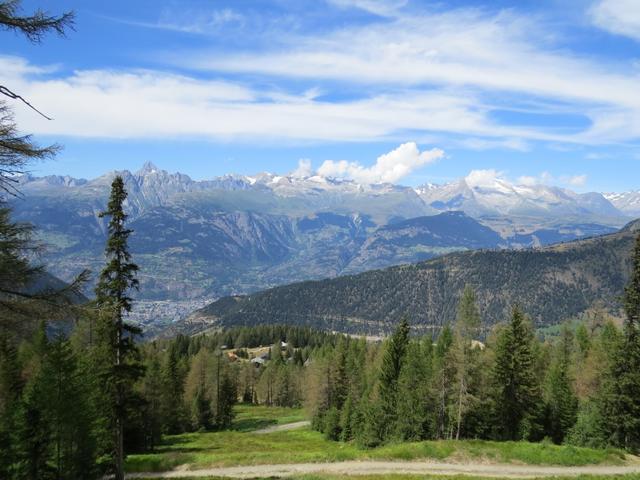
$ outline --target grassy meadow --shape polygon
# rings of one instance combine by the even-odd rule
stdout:
[[[614,449],[601,450],[555,445],[549,443],[499,442],[475,440],[447,440],[394,443],[371,449],[362,449],[352,443],[343,443],[326,440],[322,434],[308,428],[257,435],[253,431],[270,426],[295,422],[305,419],[303,410],[296,409],[241,405],[236,407],[237,414],[232,429],[227,431],[190,433],[166,437],[163,443],[155,452],[128,456],[127,472],[167,471],[187,464],[189,469],[246,465],[321,462],[334,462],[352,460],[393,460],[404,461],[429,459],[454,462],[477,461],[503,463],[574,466],[596,464],[608,464],[617,465],[625,463],[625,453]],[[308,476],[303,478],[308,480],[341,477],[326,477]],[[387,476],[375,476],[376,479],[396,478]],[[403,479],[428,477],[402,476]],[[357,477],[362,480],[367,477]]]

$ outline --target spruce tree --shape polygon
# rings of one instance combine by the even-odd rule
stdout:
[[[170,344],[165,360],[162,371],[162,378],[161,413],[163,421],[163,432],[169,434],[178,434],[184,432],[185,420],[186,416],[183,405],[183,399],[185,387],[186,368],[181,359],[178,344],[178,339]]]
[[[106,210],[99,217],[108,217],[108,237],[105,252],[107,263],[101,273],[95,290],[97,307],[106,315],[107,323],[104,331],[110,355],[110,363],[106,374],[105,383],[111,387],[110,398],[112,413],[114,472],[115,480],[124,480],[124,425],[129,404],[135,396],[133,388],[136,379],[141,375],[142,367],[137,356],[137,351],[134,339],[135,335],[141,333],[140,329],[125,321],[125,317],[132,309],[131,291],[138,288],[138,281],[135,276],[139,268],[132,262],[128,247],[128,239],[132,231],[125,227],[127,217],[123,208],[127,195],[122,177],[117,175],[112,183],[110,196]]]
[[[147,449],[153,451],[159,443],[161,439],[163,422],[162,413],[162,405],[163,381],[161,367],[158,353],[154,351],[145,366],[145,375],[141,384],[142,393],[146,403],[146,408],[144,414],[145,436]]]
[[[623,331],[623,336],[619,348],[615,349],[612,357],[611,368],[605,382],[603,393],[601,412],[605,427],[609,434],[609,442],[616,446],[622,447],[633,452],[640,451],[640,234],[636,240],[632,261],[633,268],[629,282],[626,288],[623,303],[626,316]]]
[[[578,401],[573,389],[573,381],[570,370],[573,351],[573,336],[569,328],[565,325],[559,342],[555,350],[553,359],[548,373],[546,389],[547,423],[547,433],[555,443],[561,444],[570,430],[574,425],[577,419]]]
[[[23,382],[21,376],[21,366],[14,340],[10,338],[9,333],[0,329],[0,478],[10,478],[10,472],[16,456],[15,436],[18,410],[20,405],[20,399],[23,388]]]
[[[225,429],[230,428],[235,415],[233,408],[237,400],[237,391],[236,386],[226,369],[219,380],[220,384],[219,389],[219,394],[216,407],[216,425],[217,429]]]
[[[95,471],[95,444],[91,429],[92,420],[90,416],[87,389],[83,378],[81,378],[76,356],[72,351],[70,343],[62,337],[58,337],[49,343],[42,366],[41,379],[41,391],[45,399],[43,410],[47,422],[50,426],[49,455],[50,463],[54,465],[56,479],[91,478]]]
[[[493,382],[495,390],[495,421],[499,438],[506,440],[536,439],[540,432],[540,414],[542,399],[536,369],[536,361],[533,349],[533,334],[524,315],[518,307],[514,307],[510,324],[501,331],[497,342],[495,354],[495,364],[493,374]]]
[[[407,321],[404,317],[388,341],[385,348],[380,369],[379,384],[379,393],[381,410],[383,415],[384,428],[382,432],[383,437],[382,441],[389,439],[394,427],[397,416],[398,392],[398,383],[405,360],[409,338],[410,327]]]
[[[408,346],[407,357],[399,379],[398,412],[394,435],[399,440],[408,440],[415,441],[434,437],[434,421],[432,413],[435,409],[435,402],[429,388],[432,377],[432,351],[431,338],[425,341],[411,341]]]

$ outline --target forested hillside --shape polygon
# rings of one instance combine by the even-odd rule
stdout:
[[[252,295],[224,298],[196,312],[177,328],[187,331],[198,331],[214,326],[249,325],[265,323],[282,323],[306,325],[341,331],[374,334],[385,333],[405,315],[416,328],[429,329],[449,323],[455,318],[455,307],[466,283],[476,290],[485,327],[500,322],[507,317],[512,305],[519,304],[531,317],[536,326],[552,325],[577,315],[596,305],[601,305],[611,313],[618,314],[620,308],[618,301],[628,276],[634,234],[640,226],[636,220],[617,233],[545,248],[516,251],[483,250],[457,253],[413,265],[407,265],[320,281],[298,283],[269,290]]]

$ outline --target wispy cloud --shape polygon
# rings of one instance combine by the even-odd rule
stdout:
[[[557,184],[574,187],[584,187],[586,184],[589,176],[585,174],[569,175],[563,175],[555,178],[551,173],[545,171],[537,176],[522,176],[517,179],[517,183],[525,186],[548,185]]]
[[[0,58],[0,81],[9,77],[13,85],[56,118],[55,122],[42,121],[21,108],[16,109],[22,127],[35,133],[111,138],[160,138],[189,136],[216,139],[251,138],[259,137],[293,141],[306,140],[329,141],[360,141],[378,139],[405,139],[409,130],[449,132],[454,131],[475,136],[516,136],[527,133],[493,124],[477,106],[477,100],[471,96],[442,92],[385,94],[363,99],[334,102],[324,102],[317,99],[314,91],[291,94],[224,81],[202,80],[187,76],[147,70],[109,71],[103,70],[77,71],[68,76],[44,77],[29,72],[38,72],[26,63]]]
[[[509,11],[494,14],[472,8],[439,13],[403,14],[385,21],[363,26],[349,26],[327,35],[290,38],[283,46],[266,52],[213,54],[206,52],[188,52],[175,59],[176,64],[206,71],[258,74],[281,79],[304,79],[308,81],[346,82],[362,86],[365,90],[403,92],[408,97],[416,96],[416,92],[427,92],[445,95],[453,90],[460,94],[475,98],[475,108],[470,106],[467,115],[490,109],[495,97],[507,94],[516,96],[521,100],[544,100],[539,104],[561,102],[566,113],[585,115],[590,121],[590,125],[574,135],[564,134],[563,138],[585,143],[629,140],[640,138],[640,98],[637,94],[638,79],[635,71],[628,65],[611,63],[606,59],[584,58],[570,53],[554,42],[554,37],[543,22],[521,16]],[[531,125],[521,129],[526,132],[522,138],[540,136],[542,128]],[[549,107],[546,113],[555,114],[555,110]]]
[[[109,19],[117,22],[140,27],[173,31],[194,34],[208,34],[217,33],[221,27],[234,23],[241,24],[244,20],[244,16],[234,10],[228,8],[206,11],[182,10],[178,11],[173,9],[164,9],[157,20],[153,21],[148,21],[120,18],[108,17]]]
[[[9,78],[56,119],[46,123],[24,111],[20,120],[26,131],[65,135],[128,138],[200,137],[210,139],[263,138],[281,141],[403,141],[439,135],[450,145],[477,150],[495,149],[530,150],[532,143],[603,145],[619,142],[633,143],[640,141],[640,101],[637,72],[627,65],[577,56],[559,47],[542,21],[526,18],[511,11],[493,13],[476,9],[458,9],[442,13],[406,12],[402,1],[330,0],[362,9],[392,9],[396,14],[364,25],[359,23],[321,34],[279,32],[266,50],[184,51],[165,56],[173,67],[185,68],[187,74],[177,75],[166,70],[81,70],[54,78],[38,75],[43,67],[19,60],[0,57],[0,79]],[[542,124],[519,124],[494,115],[496,110],[564,117],[573,115],[587,118],[584,125],[570,129]],[[240,21],[235,11],[219,10],[202,19],[174,16],[165,20],[186,31],[203,32],[213,24]],[[358,96],[340,95],[345,85]]]
[[[626,36],[634,39],[640,41],[640,3],[636,0],[598,0],[592,6],[589,11],[591,17],[595,25],[611,33]]]
[[[407,4],[409,0],[326,0],[330,3],[341,8],[356,8],[381,16],[392,16],[396,14],[398,10]]]

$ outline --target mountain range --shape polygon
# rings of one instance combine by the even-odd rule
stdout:
[[[60,176],[36,177],[24,175],[19,180],[23,197],[13,202],[15,218],[34,223],[47,250],[42,259],[51,273],[67,281],[81,269],[88,268],[97,273],[102,266],[107,224],[97,215],[105,206],[113,176],[122,174],[129,194],[126,206],[132,230],[131,250],[140,268],[141,286],[135,318],[145,324],[169,322],[224,295],[243,294],[293,282],[330,277],[423,260],[455,251],[482,248],[500,249],[538,246],[613,232],[628,221],[635,208],[632,192],[615,198],[595,193],[580,194],[551,186],[515,186],[501,179],[482,181],[473,175],[446,185],[427,185],[417,188],[388,184],[361,185],[356,182],[313,175],[305,177],[264,173],[254,176],[228,175],[198,182],[181,173],[169,173],[147,162],[139,172],[111,172],[92,180]]]
[[[484,328],[508,320],[512,306],[518,305],[528,314],[537,327],[549,326],[583,315],[592,308],[601,309],[615,316],[621,316],[620,300],[629,277],[633,246],[640,229],[640,220],[636,220],[615,233],[546,247],[518,250],[479,250],[454,253],[424,262],[318,281],[309,281],[278,287],[250,295],[223,298],[197,311],[184,321],[176,323],[167,332],[171,334],[177,331],[193,333],[221,327],[276,323],[312,326],[321,329],[371,335],[386,335],[402,317],[407,318],[416,331],[428,332],[455,321],[457,305],[466,284],[475,289]]]

